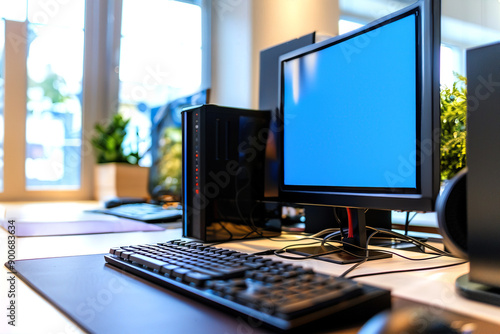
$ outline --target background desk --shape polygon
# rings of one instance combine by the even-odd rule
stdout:
[[[391,290],[394,302],[393,307],[420,304],[426,305],[434,312],[452,320],[469,321],[473,318],[478,327],[477,333],[491,333],[500,330],[500,308],[464,299],[457,294],[454,287],[455,279],[468,271],[468,264],[448,268],[428,271],[422,271],[358,278],[360,282],[377,286]],[[180,223],[163,224],[166,230],[157,232],[136,232],[65,236],[16,238],[16,259],[41,258],[106,253],[110,247],[132,244],[154,243],[179,238],[181,234]],[[17,279],[16,295],[17,314],[15,328],[8,326],[5,314],[0,317],[0,333],[78,333],[82,332],[75,324],[20,280]],[[92,219],[93,214],[83,213],[83,210],[98,206],[96,202],[84,202],[80,203],[56,203],[14,204],[4,205],[6,211],[5,218],[22,219],[87,220]],[[367,262],[353,272],[352,275],[391,270],[437,266],[458,261],[447,257],[428,261],[412,262],[395,257],[391,259]],[[281,243],[258,239],[225,244],[223,247],[250,253],[265,249],[283,247],[285,243]],[[209,321],[229,319],[227,315],[180,296],[181,303],[209,312],[210,317],[205,319],[208,323],[198,321],[197,326],[205,332],[209,330]],[[312,267],[315,271],[338,275],[349,267],[315,260],[301,261],[304,266]],[[8,233],[1,228],[0,235],[0,258],[3,265],[8,255],[6,244]],[[0,278],[0,288],[1,304],[5,306],[8,288],[6,279],[8,275],[4,266],[3,274]],[[359,325],[353,329],[342,329],[335,332],[342,333],[355,332]],[[148,332],[147,319],[144,319],[144,333]],[[423,255],[406,252],[405,255],[415,257]],[[179,322],[193,321],[180,316]],[[237,332],[237,327],[232,331],[228,328],[228,333]],[[103,216],[99,214],[98,219],[102,220]]]

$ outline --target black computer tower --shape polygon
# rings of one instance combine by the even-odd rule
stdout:
[[[457,279],[457,288],[460,293],[469,298],[493,304],[500,305],[500,175],[500,42],[467,50],[467,151],[467,172],[466,187],[467,209],[467,236],[468,240],[467,249],[470,262],[470,273]]]
[[[272,205],[262,202],[264,191],[264,159],[267,137],[269,129],[270,113],[266,111],[249,110],[209,105],[203,105],[182,111],[183,144],[183,235],[209,242],[267,236],[275,236],[280,234],[281,227],[278,213],[273,212]]]
[[[468,103],[467,120],[467,163],[468,167],[467,184],[468,227],[469,237],[470,276],[471,280],[500,288],[500,170],[500,43],[467,50]]]

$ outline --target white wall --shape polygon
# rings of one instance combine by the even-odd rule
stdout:
[[[500,2],[497,0],[442,0],[442,12],[443,16],[442,23],[442,41],[465,48],[469,48],[491,43],[500,40]]]
[[[442,42],[465,48],[473,47],[489,43],[500,40],[500,2],[497,0],[441,0],[442,8]],[[391,13],[408,5],[416,0],[339,0],[339,4],[342,14],[353,19],[358,19],[363,22],[369,22]]]
[[[211,41],[212,45],[211,49],[212,55],[212,80],[210,102],[226,106],[241,107],[249,107],[251,104],[251,97],[248,93],[251,89],[251,52],[252,18],[251,1],[245,0],[214,0],[212,3],[212,32]]]
[[[213,0],[212,5],[212,83],[211,102],[222,105],[245,108],[258,108],[259,51],[266,48],[315,31],[333,36],[337,35],[339,11],[337,0]]]
[[[442,0],[442,13],[446,16],[492,29],[500,30],[500,2],[497,0]]]

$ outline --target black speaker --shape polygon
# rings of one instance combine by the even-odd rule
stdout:
[[[467,226],[467,203],[466,188],[467,168],[464,168],[444,186],[443,190],[438,197],[436,203],[436,208],[438,219],[439,230],[443,238],[443,242],[447,250],[457,257],[468,259]]]

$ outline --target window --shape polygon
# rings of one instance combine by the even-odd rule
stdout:
[[[5,50],[6,44],[6,20],[15,21],[21,21],[25,20],[26,14],[26,2],[22,1],[15,1],[15,2],[4,0],[0,0],[0,192],[4,192],[4,158],[5,124],[4,120],[5,110],[5,66],[6,54]]]
[[[455,73],[462,75],[465,75],[465,69],[464,50],[458,47],[448,44],[441,44],[440,55],[441,59],[440,64],[440,81],[442,86],[450,87],[450,89],[457,80]]]
[[[5,76],[4,72],[5,56],[4,47],[5,49],[5,21],[2,17],[0,20],[0,191],[3,191],[3,179],[4,171],[3,167],[4,163],[4,148],[3,150],[4,142],[4,88]]]
[[[199,4],[179,1],[151,0],[140,1],[132,0],[123,0],[121,31],[119,73],[119,112],[131,119],[129,126],[137,130],[137,138],[126,138],[126,146],[139,146],[139,151],[142,155],[150,145],[149,138],[151,123],[151,115],[168,101],[194,92],[200,89],[202,76],[202,11]],[[149,166],[151,161],[147,155],[140,163]]]
[[[209,52],[206,39],[208,35],[210,4],[204,0],[190,0],[174,1],[156,0],[88,1],[84,0],[62,1],[33,0],[13,1],[0,0],[0,200],[15,200],[92,199],[92,193],[94,156],[89,142],[96,122],[104,119],[117,110],[132,118],[131,125],[137,128],[140,136],[139,143],[143,152],[147,151],[151,111],[164,105],[167,101],[202,88],[202,76],[207,80]]]
[[[67,189],[78,189],[80,185],[81,159],[82,107],[82,87],[83,69],[85,0],[72,1],[63,6],[55,6],[51,9],[44,8],[48,2],[28,0],[27,91],[26,149],[25,172],[27,190]]]

